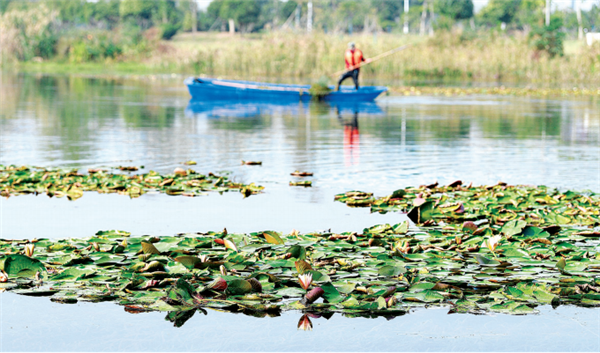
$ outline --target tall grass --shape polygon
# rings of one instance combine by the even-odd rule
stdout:
[[[139,64],[141,69],[136,71],[179,73],[234,78],[267,78],[287,80],[295,78],[304,81],[314,81],[344,68],[343,54],[349,41],[355,41],[367,58],[405,44],[412,44],[409,48],[365,67],[361,71],[362,79],[396,80],[401,79],[452,80],[484,82],[510,82],[573,85],[595,85],[600,79],[600,46],[589,47],[580,45],[578,52],[551,59],[544,53],[536,51],[529,43],[525,35],[498,35],[491,32],[482,34],[438,33],[433,38],[393,34],[361,35],[354,36],[326,34],[317,32],[309,35],[280,32],[242,36],[219,33],[179,34],[171,41],[159,41],[144,54],[122,55],[116,60],[117,68],[125,64]],[[37,68],[44,71],[44,64]],[[109,64],[103,70],[111,70]]]
[[[252,37],[230,36],[219,34],[204,34],[194,37],[179,37],[164,50],[148,59],[147,64],[156,67],[186,70],[190,73],[232,77],[274,77],[316,79],[324,75],[330,75],[344,67],[343,54],[348,41],[355,41],[367,58],[405,44],[412,44],[409,48],[363,68],[360,75],[367,79],[450,79],[474,81],[512,81],[527,82],[589,84],[600,80],[600,47],[582,47],[578,53],[550,59],[545,53],[536,51],[524,35],[509,36],[489,34],[478,37],[468,37],[462,34],[442,33],[432,38],[388,34],[347,36],[332,35],[317,33],[309,36],[290,33],[273,33]]]

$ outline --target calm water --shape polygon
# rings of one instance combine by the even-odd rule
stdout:
[[[169,172],[191,158],[199,164],[193,168],[201,172],[230,171],[233,180],[263,184],[267,192],[244,199],[237,193],[192,198],[146,195],[134,200],[118,195],[87,194],[75,202],[43,196],[21,196],[0,200],[0,238],[56,238],[89,236],[102,229],[122,229],[137,234],[168,235],[181,232],[219,230],[227,226],[228,232],[248,232],[269,229],[311,231],[329,229],[336,231],[359,231],[374,224],[402,221],[404,214],[370,215],[368,209],[352,209],[333,201],[333,194],[355,189],[387,195],[397,188],[433,182],[447,183],[458,179],[476,184],[497,183],[542,184],[564,189],[600,191],[600,110],[595,100],[558,100],[515,97],[383,97],[375,103],[350,105],[213,102],[191,103],[181,78],[138,79],[107,79],[61,76],[0,75],[0,164],[27,164],[41,166],[102,167],[124,165],[144,165],[146,170]],[[113,303],[60,305],[43,298],[29,298],[7,293],[1,294],[1,350],[289,350],[495,350],[600,350],[600,310],[569,307],[541,308],[541,314],[522,317],[502,315],[446,315],[448,309],[420,309],[396,319],[348,319],[338,315],[313,320],[313,332],[296,331],[299,313],[287,313],[277,318],[257,318],[209,311],[207,316],[198,313],[181,328],[175,328],[159,313],[132,315]],[[312,189],[287,186],[295,169],[314,172]],[[261,166],[241,166],[240,160],[261,160]]]

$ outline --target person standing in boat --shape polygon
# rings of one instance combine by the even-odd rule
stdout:
[[[361,50],[357,49],[354,42],[348,43],[348,48],[345,53],[345,66],[347,71],[343,73],[338,82],[337,89],[339,91],[341,83],[348,78],[352,78],[354,82],[357,91],[359,88],[358,79],[360,68],[361,61],[366,63],[370,62],[370,59],[365,59]]]

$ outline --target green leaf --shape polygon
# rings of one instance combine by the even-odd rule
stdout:
[[[290,247],[287,252],[290,253],[293,258],[296,258],[300,260],[304,260],[306,257],[306,250],[303,246],[297,245],[293,245],[295,246]]]
[[[501,230],[504,235],[508,237],[509,236],[517,235],[520,234],[527,225],[527,222],[522,220],[513,220],[504,224],[504,225]]]
[[[282,244],[284,244],[284,241],[281,239],[280,234],[274,231],[265,231],[264,230],[263,235],[268,243],[277,245]]]
[[[404,221],[401,223],[397,224],[392,227],[394,231],[395,234],[406,234],[408,231],[409,225],[408,221]]]
[[[334,303],[333,304],[341,302],[344,298],[340,295],[339,291],[334,287],[332,283],[328,282],[320,286],[324,291],[323,297],[330,303]]]
[[[379,269],[378,273],[380,276],[389,277],[395,277],[400,275],[401,274],[406,272],[406,268],[402,266],[396,266],[386,265],[388,266],[384,266]]]
[[[146,242],[141,242],[143,254],[160,254],[160,252],[152,243]]]
[[[232,279],[234,280],[227,281],[228,287],[227,285],[227,290],[230,294],[235,295],[244,295],[252,292],[252,285],[248,281],[241,279]]]
[[[418,206],[414,207],[409,211],[407,215],[410,220],[417,224],[420,224],[432,219],[433,215],[434,203],[431,201],[425,201],[424,203]]]
[[[42,276],[46,276],[46,269],[42,262],[38,260],[24,255],[13,254],[5,257],[1,268],[3,270],[7,273],[9,277],[34,277],[38,271]]]
[[[437,292],[429,289],[427,289],[416,293],[406,294],[405,299],[410,299],[414,301],[416,301],[428,303],[433,302],[437,302],[441,301],[445,299],[445,297]]]
[[[486,257],[482,255],[476,254],[474,256],[478,263],[482,266],[496,266],[500,264],[500,262]]]

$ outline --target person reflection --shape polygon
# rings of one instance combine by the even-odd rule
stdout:
[[[351,120],[345,120],[342,116],[341,108],[338,105],[337,110],[338,119],[344,127],[344,137],[343,141],[344,157],[345,166],[358,165],[360,161],[360,153],[358,117],[358,107],[353,107],[353,115]]]

